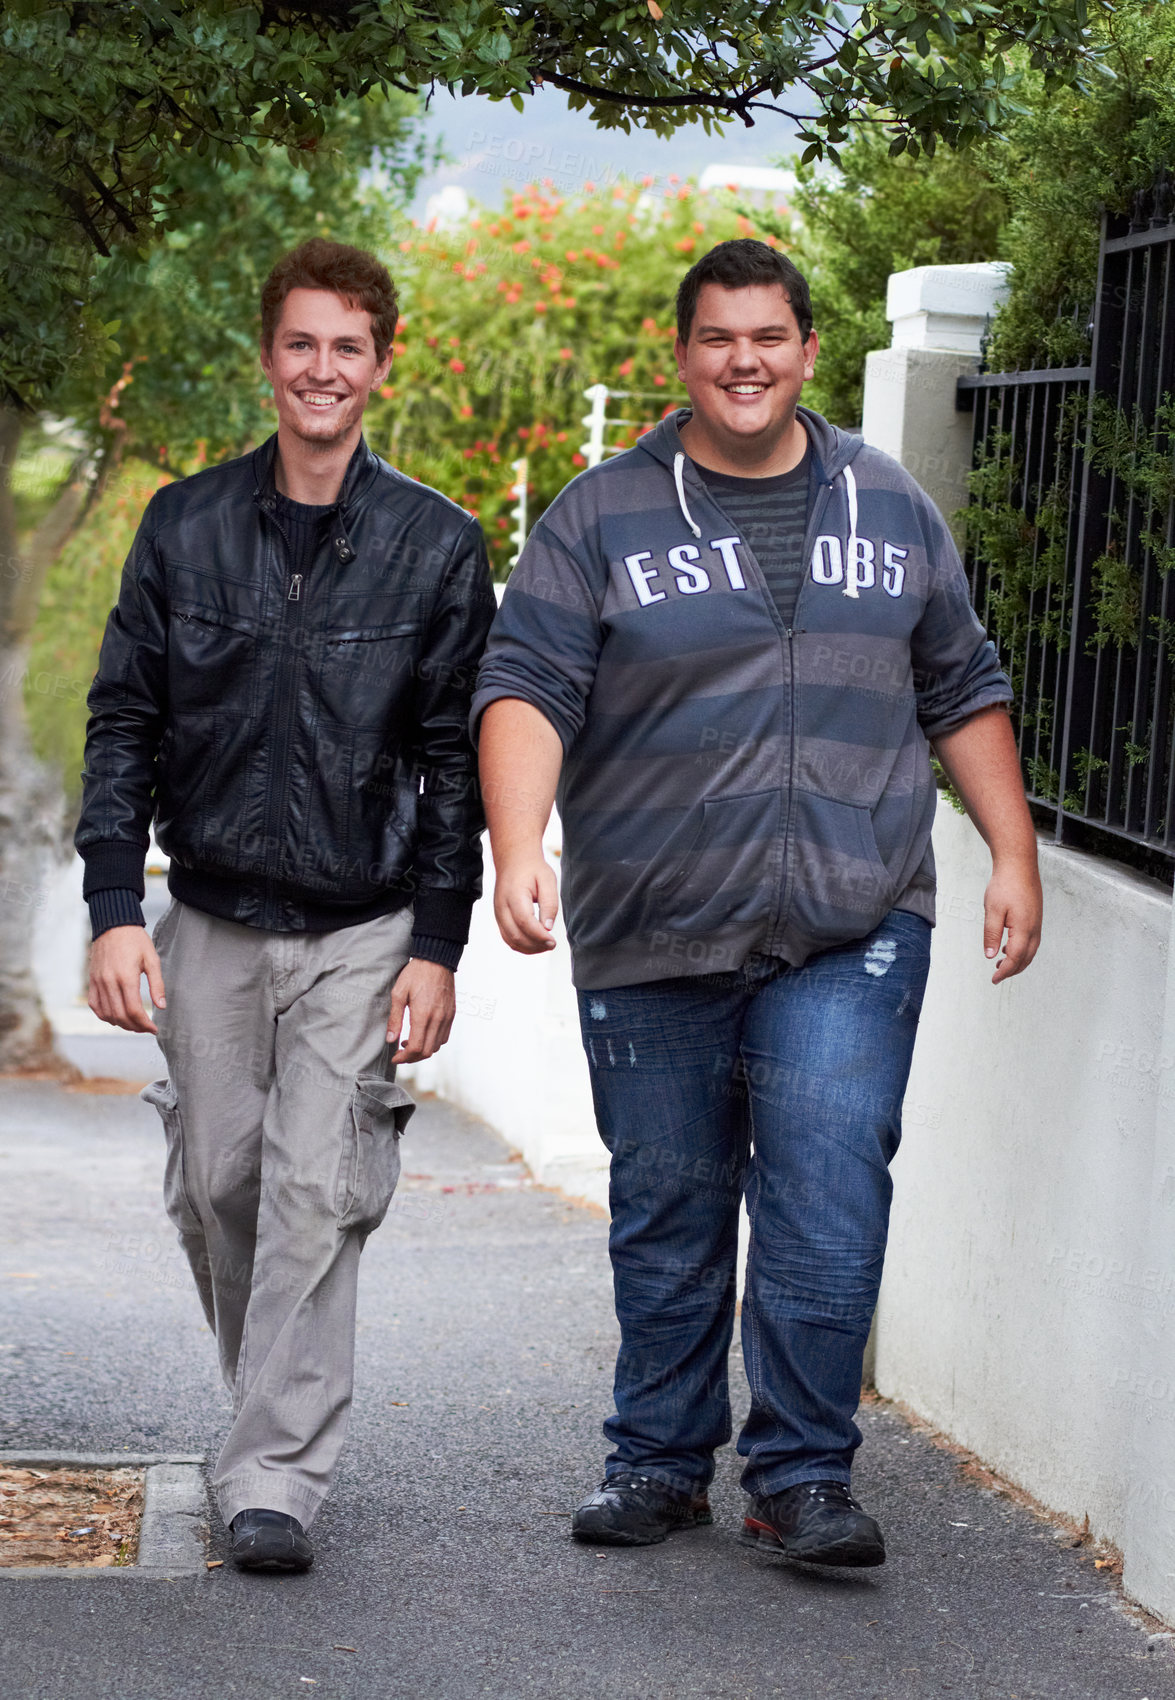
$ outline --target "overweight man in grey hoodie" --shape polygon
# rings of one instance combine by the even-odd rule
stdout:
[[[525,954],[551,949],[558,890],[540,842],[557,791],[564,836],[562,892],[599,1131],[611,1154],[611,1253],[621,1338],[604,1481],[576,1512],[572,1533],[586,1541],[643,1545],[706,1521],[714,1451],[732,1435],[726,1364],[734,1320],[738,1206],[744,1194],[751,1226],[741,1330],[752,1403],[740,1435],[749,1542],[826,1565],[879,1565],[886,1556],[881,1531],[850,1493],[863,1353],[881,1279],[895,1153],[934,920],[932,745],[993,854],[982,944],[998,983],[1032,961],[1042,918],[1035,843],[1006,707],[1012,691],[970,605],[964,572],[943,518],[901,465],[797,404],[818,352],[807,287],[795,266],[765,243],[724,242],[693,267],[679,287],[677,361],[691,403],[621,455],[573,480],[536,525],[511,579],[482,664],[473,709],[497,879],[495,909],[505,942]]]

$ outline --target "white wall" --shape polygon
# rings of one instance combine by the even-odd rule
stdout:
[[[489,1122],[523,1156],[537,1180],[603,1206],[607,1200],[607,1154],[596,1132],[587,1065],[582,1049],[569,952],[561,916],[556,925],[557,948],[542,957],[521,957],[502,943],[493,915],[493,866],[485,840],[485,896],[474,908],[470,940],[457,979],[458,1015],[450,1041],[436,1057],[399,1075],[410,1088],[435,1092]],[[561,840],[557,817],[553,817],[545,838],[546,852],[558,871]]]
[[[935,833],[940,895],[930,982],[905,1110],[887,1266],[873,1338],[873,1372],[880,1391],[906,1403],[1046,1503],[1123,1548],[1126,1591],[1159,1615],[1175,1623],[1175,974],[1170,892],[1098,858],[1042,844],[1046,908],[1044,945],[1026,975],[993,989],[979,938],[987,854],[971,825],[942,807]],[[899,459],[930,488],[947,515],[965,501],[972,417],[954,411],[955,379],[1007,286],[1001,267],[918,268],[891,278],[887,311],[894,327],[892,348],[868,356],[863,434]]]
[[[1046,1503],[1128,1549],[1133,1535],[1130,1501],[1134,1433],[1146,1403],[1135,1381],[1138,1342],[1175,1308],[1175,1259],[1147,1245],[1157,1108],[1172,1101],[1175,1079],[1163,1032],[1171,898],[1164,888],[1090,856],[1041,844],[1047,927],[1038,959],[1024,975],[994,989],[982,950],[982,896],[990,860],[972,825],[942,805],[935,833],[940,895],[930,980],[906,1103],[903,1145],[894,1163],[895,1195],[889,1254],[876,1327],[875,1383],[884,1395],[900,1399]],[[1166,1351],[1150,1365],[1172,1377],[1164,1420],[1175,1437],[1175,1359]],[[1175,1172],[1166,1180],[1168,1223],[1175,1226]]]

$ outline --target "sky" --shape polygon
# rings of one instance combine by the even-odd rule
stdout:
[[[528,97],[521,115],[506,101],[494,103],[482,96],[453,96],[442,90],[434,94],[425,123],[430,141],[442,140],[452,161],[424,177],[412,208],[413,217],[424,221],[429,200],[448,185],[460,186],[471,199],[495,207],[506,189],[549,177],[559,193],[574,193],[587,179],[603,187],[626,177],[634,180],[649,175],[663,183],[671,175],[686,178],[699,175],[709,165],[770,166],[795,150],[794,128],[788,120],[765,114],[749,129],[736,120],[720,134],[707,134],[699,122],[683,127],[666,140],[640,130],[631,135],[598,129],[585,112],[569,112],[563,92],[545,87]]]

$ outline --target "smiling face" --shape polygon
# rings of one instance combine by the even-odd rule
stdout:
[[[298,287],[287,293],[271,347],[261,349],[261,365],[274,390],[280,435],[288,434],[308,447],[353,447],[360,434],[362,415],[370,394],[383,383],[391,366],[391,352],[377,357],[370,313],[329,290]]]
[[[752,476],[787,470],[803,455],[804,433],[794,415],[804,382],[812,377],[819,343],[814,331],[803,341],[794,312],[781,283],[730,289],[708,282],[700,291],[687,343],[678,338],[675,348],[680,378],[687,388],[693,413],[681,436],[691,455],[717,470],[740,470]]]

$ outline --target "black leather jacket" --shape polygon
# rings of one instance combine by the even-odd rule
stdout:
[[[495,606],[481,527],[455,504],[390,467],[361,443],[348,468],[335,517],[308,571],[295,581],[275,511],[275,436],[252,454],[167,486],[150,502],[124,570],[118,602],[109,618],[91,694],[82,811],[75,842],[86,863],[85,893],[120,887],[141,892],[150,821],[171,861],[170,888],[179,900],[234,921],[282,931],[330,931],[414,904],[414,936],[463,941],[480,884],[482,819],[467,721],[474,676]]]

